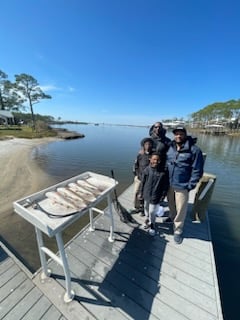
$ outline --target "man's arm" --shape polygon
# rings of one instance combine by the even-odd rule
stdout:
[[[191,176],[188,187],[189,191],[195,188],[198,182],[202,176],[203,174],[204,160],[202,152],[198,147],[194,153],[194,157],[192,165],[192,171]]]

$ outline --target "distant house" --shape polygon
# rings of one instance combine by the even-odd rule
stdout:
[[[173,129],[178,126],[184,126],[185,124],[185,122],[184,121],[177,120],[170,122],[171,121],[162,122],[164,128],[165,127],[167,129]]]
[[[12,113],[10,111],[6,110],[0,110],[0,124],[11,125],[11,124],[15,124],[14,117]]]

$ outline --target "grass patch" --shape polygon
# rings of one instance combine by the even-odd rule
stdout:
[[[1,140],[6,138],[6,139],[10,137],[23,138],[31,139],[38,138],[49,137],[53,137],[57,136],[57,132],[49,128],[43,130],[39,130],[33,131],[31,127],[27,126],[20,126],[22,127],[16,126],[7,127],[5,126],[0,126],[0,138]]]

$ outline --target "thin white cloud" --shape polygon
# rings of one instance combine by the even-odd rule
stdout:
[[[50,84],[46,84],[48,85],[42,85],[40,86],[41,90],[45,91],[43,92],[54,91],[60,91],[65,94],[70,92],[71,93],[76,91],[76,89],[74,87],[70,86],[68,86],[64,88],[58,87],[56,85]]]
[[[44,86],[40,86],[41,90],[46,91],[51,91],[62,90],[60,88],[54,85],[42,85]]]

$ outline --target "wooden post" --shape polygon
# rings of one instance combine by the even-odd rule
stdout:
[[[192,220],[201,222],[205,220],[207,210],[214,188],[216,180],[216,176],[212,174],[206,173],[205,172],[203,176],[200,180],[196,188],[197,190],[195,195],[195,199],[193,205],[191,215]]]

